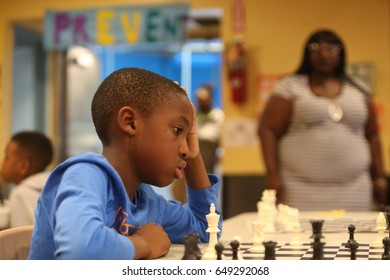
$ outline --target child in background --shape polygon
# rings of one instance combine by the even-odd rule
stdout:
[[[11,191],[9,196],[9,200],[5,205],[10,211],[9,227],[14,227],[35,224],[34,211],[41,191],[50,173],[51,172],[45,170],[52,160],[53,156],[53,150],[51,142],[45,135],[39,132],[25,131],[13,135],[6,147],[5,154],[0,173],[3,181],[7,183],[12,183],[16,185]]]
[[[88,153],[68,159],[54,170],[42,192],[36,212],[36,225],[34,229],[29,259],[155,259],[168,253],[171,242],[181,243],[185,235],[191,232],[199,233],[202,241],[207,243],[208,239],[206,216],[212,202],[218,207],[218,192],[221,182],[216,176],[207,175],[199,150],[194,109],[183,89],[173,82],[157,74],[137,68],[124,68],[109,75],[99,87],[92,101],[92,116],[96,131],[103,145],[103,154]],[[161,187],[169,185],[175,178],[181,178],[185,172],[189,196],[188,204],[182,205],[176,201],[169,201],[154,192],[150,185]]]

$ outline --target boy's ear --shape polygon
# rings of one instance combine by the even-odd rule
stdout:
[[[30,172],[31,167],[31,163],[29,159],[25,157],[21,159],[19,163],[19,170],[23,177],[24,178],[28,176]]]
[[[129,106],[125,106],[120,109],[118,113],[118,124],[119,128],[127,134],[132,135],[134,135],[136,131],[136,122],[138,114],[137,113],[133,108]]]

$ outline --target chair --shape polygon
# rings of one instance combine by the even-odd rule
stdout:
[[[0,260],[26,260],[29,254],[29,251],[34,225],[29,225],[27,226],[23,226],[1,230],[0,233]]]

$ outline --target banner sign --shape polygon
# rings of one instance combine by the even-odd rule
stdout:
[[[87,45],[94,44],[106,46],[124,44],[153,43],[170,43],[183,42],[186,35],[186,21],[188,17],[189,9],[189,5],[179,4],[174,5],[140,6],[106,8],[65,11],[46,11],[45,18],[44,45],[46,49],[65,49],[74,45]]]

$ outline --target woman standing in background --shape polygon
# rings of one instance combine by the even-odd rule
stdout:
[[[379,203],[386,203],[388,188],[381,157],[381,149],[374,107],[372,103],[370,90],[361,81],[348,76],[345,70],[346,60],[346,51],[343,42],[332,30],[320,30],[311,35],[305,45],[301,64],[295,73],[282,77],[278,82],[259,122],[258,133],[261,140],[261,146],[266,169],[266,187],[277,190],[279,202],[304,210],[320,210],[343,209],[351,211],[365,211],[372,210],[373,202],[373,192]]]

